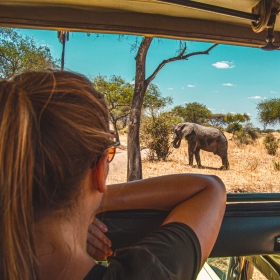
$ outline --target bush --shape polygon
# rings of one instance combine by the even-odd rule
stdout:
[[[235,142],[238,146],[242,146],[244,144],[246,145],[251,144],[256,141],[257,138],[258,140],[259,134],[256,128],[253,127],[251,123],[247,123],[243,128],[236,132],[234,138]]]
[[[245,123],[243,130],[244,128],[244,130],[250,137],[253,141],[254,141],[259,138],[259,132],[257,128],[254,128],[252,124],[251,123],[247,123],[246,125]]]
[[[242,130],[236,132],[234,139],[235,143],[239,146],[251,144],[252,142],[252,140],[251,140],[249,135],[245,132],[246,131],[242,129]]]
[[[242,129],[242,125],[238,123],[231,123],[227,126],[226,131],[230,133],[235,134],[236,131],[240,131]]]
[[[172,153],[172,148],[171,141],[172,143],[171,134],[173,133],[174,125],[172,118],[173,115],[170,113],[160,113],[151,117],[145,116],[142,117],[142,121],[140,135],[140,139],[142,148],[146,148],[149,150],[148,155],[148,160],[155,160],[155,155],[158,160],[167,160],[168,156]]]
[[[265,137],[263,141],[264,144],[267,151],[269,155],[275,155],[278,147],[278,142],[272,133],[268,133]]]

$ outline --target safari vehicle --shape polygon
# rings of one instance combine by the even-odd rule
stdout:
[[[197,1],[179,0],[75,0],[0,0],[0,26],[9,27],[108,33],[129,34],[188,40],[229,44],[275,50],[280,47],[280,20],[278,14],[280,10],[280,0],[201,0]],[[206,265],[200,275],[200,279],[236,279],[243,280],[252,278],[252,265],[261,271],[267,279],[280,279],[280,233],[280,193],[238,193],[228,194],[226,211],[219,236],[210,257],[230,257],[227,272],[222,272],[213,266]],[[100,217],[109,227],[108,235],[112,242],[114,249],[131,244],[159,226],[168,213],[161,211],[148,210],[150,211],[126,211],[103,213]]]

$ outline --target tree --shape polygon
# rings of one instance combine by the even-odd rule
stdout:
[[[241,122],[242,123],[246,122],[250,120],[250,116],[247,114],[246,113],[242,114],[239,113],[235,114],[229,113],[225,115],[224,120],[226,124],[228,124],[227,128],[226,130],[234,135],[236,131],[240,131],[242,128]]]
[[[147,53],[151,44],[153,40],[153,37],[143,37],[141,42],[138,48],[137,54],[135,58],[136,62],[136,67],[135,82],[134,93],[129,117],[128,144],[127,178],[128,181],[142,179],[142,167],[140,151],[139,133],[140,127],[141,109],[143,104],[145,93],[149,85],[157,75],[162,68],[167,64],[171,62],[182,60],[186,60],[190,57],[198,55],[205,55],[209,53],[217,44],[212,45],[211,47],[204,51],[195,52],[187,53],[187,48],[186,43],[182,44],[182,40],[180,46],[178,54],[168,59],[162,61],[156,68],[149,77],[146,77],[146,59]]]
[[[217,127],[221,127],[223,126],[225,122],[224,121],[225,114],[211,114],[211,116],[207,119],[209,123],[213,126]]]
[[[186,103],[185,106],[180,106],[182,105],[176,106],[174,107],[173,111],[175,115],[182,118],[184,122],[189,122],[194,123],[201,124],[205,123],[206,119],[209,119],[212,114],[210,110],[204,105],[196,102],[192,102],[194,103]]]
[[[38,47],[34,39],[28,36],[23,36],[11,28],[0,28],[0,78],[8,78],[14,75],[22,72],[28,70],[41,70],[49,68],[55,68],[58,61],[54,59],[51,55],[50,50],[47,46],[40,46]]]
[[[69,32],[67,31],[58,31],[57,33],[59,41],[62,45],[62,49],[61,62],[61,70],[64,70],[65,52],[66,41],[69,41]]]
[[[160,110],[173,103],[173,98],[169,96],[165,97],[162,96],[160,91],[157,85],[151,83],[148,87],[148,88],[145,94],[143,104],[143,108],[145,109],[147,108],[151,116],[152,115],[153,116],[156,112],[156,111]]]
[[[109,78],[99,75],[93,79],[94,87],[99,91],[105,94],[105,95],[109,110],[110,121],[114,127],[114,129],[116,132],[116,141],[120,142],[117,123],[122,120],[126,119],[130,112],[130,108],[133,96],[134,89],[133,85],[121,77],[114,75]],[[158,109],[166,106],[172,103],[172,97],[163,97],[160,92],[158,87],[154,84],[150,84],[146,91],[143,103],[143,108],[148,108],[150,113],[152,114]]]
[[[265,130],[267,125],[272,125],[274,126],[277,122],[280,123],[280,99],[276,98],[271,98],[273,99],[268,99],[263,101],[258,104],[257,103],[258,117],[259,121],[263,124]]]
[[[122,77],[113,75],[108,80],[106,76],[99,75],[92,80],[97,90],[105,94],[105,95],[109,110],[110,121],[112,124],[116,133],[116,141],[120,143],[118,130],[117,126],[117,122],[125,118],[129,115],[131,102],[133,95],[133,85],[132,85],[126,81]]]

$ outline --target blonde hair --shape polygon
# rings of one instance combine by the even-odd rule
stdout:
[[[108,111],[103,95],[96,91],[89,80],[80,75],[69,72],[59,71],[46,71],[42,72],[27,72],[17,76],[10,81],[0,81],[0,229],[0,275],[9,280],[32,279],[37,279],[36,258],[33,240],[33,227],[37,217],[36,213],[45,210],[57,211],[71,207],[80,191],[79,187],[86,171],[98,157],[110,144],[110,138],[108,132]]]

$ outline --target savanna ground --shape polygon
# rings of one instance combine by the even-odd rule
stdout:
[[[142,160],[143,166],[143,178],[147,178],[152,177],[169,174],[188,173],[194,173],[213,174],[219,176],[225,184],[228,193],[255,192],[279,192],[280,171],[275,168],[275,163],[280,163],[280,148],[274,156],[268,154],[263,144],[263,140],[264,136],[261,136],[254,144],[240,146],[236,141],[228,140],[228,158],[230,165],[230,169],[226,171],[220,170],[221,164],[221,159],[211,153],[203,151],[200,152],[201,162],[204,168],[198,169],[196,166],[192,167],[188,165],[187,141],[183,140],[179,149],[173,149],[172,153],[166,162],[162,161],[149,161],[146,159]],[[109,174],[108,179],[109,184],[126,182],[126,164],[116,172]],[[228,258],[222,258],[209,260],[211,264],[216,266],[226,273]],[[257,280],[266,279],[257,271],[255,271],[252,279]],[[122,144],[126,144],[126,135],[122,135],[121,140]],[[280,140],[280,133],[273,132],[274,136]],[[233,135],[225,133],[226,136],[229,140]]]
[[[220,170],[221,164],[221,159],[217,156],[205,151],[200,151],[201,161],[204,168],[198,169],[196,166],[192,167],[188,165],[187,141],[183,140],[179,149],[173,149],[172,153],[169,157],[167,161],[153,161],[143,160],[143,178],[147,178],[152,177],[169,174],[186,173],[194,173],[213,174],[219,176],[225,184],[228,193],[241,192],[279,192],[280,171],[276,170],[274,162],[280,162],[280,147],[275,156],[268,155],[263,143],[263,135],[253,144],[240,146],[234,141],[228,140],[228,157],[230,165],[230,169],[226,171]],[[109,174],[108,183],[117,183],[126,181],[126,164],[117,173]],[[121,136],[121,143],[126,144],[126,136]],[[280,139],[280,134],[275,132],[274,135],[277,139]],[[229,140],[232,134],[225,133]]]

